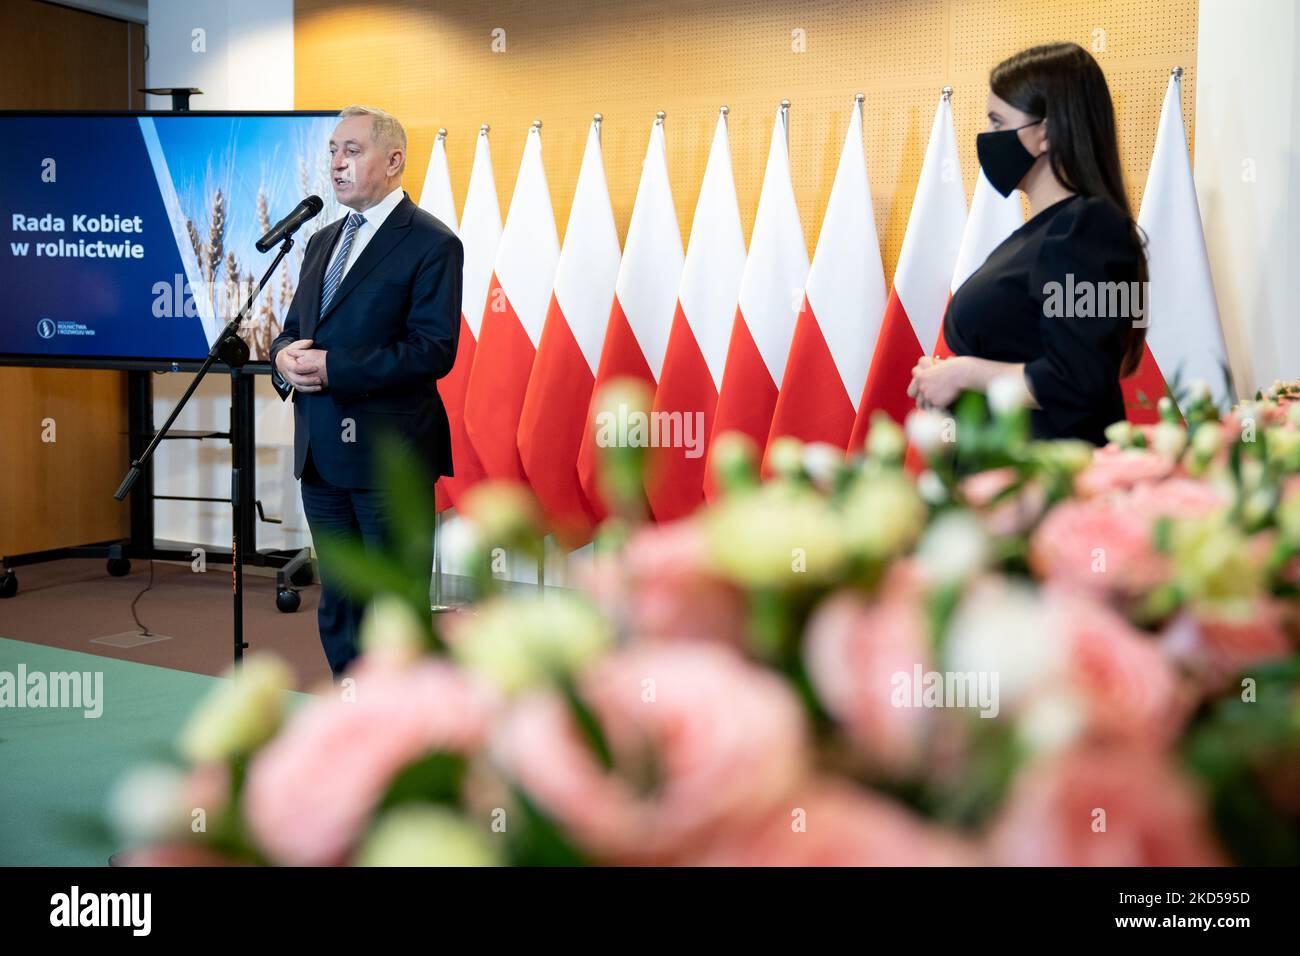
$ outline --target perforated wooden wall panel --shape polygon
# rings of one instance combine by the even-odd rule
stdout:
[[[864,91],[867,158],[887,274],[893,275],[939,91],[951,84],[966,188],[972,191],[977,170],[973,136],[983,128],[988,71],[999,59],[1033,44],[1058,40],[1076,41],[1094,52],[1106,72],[1117,108],[1122,155],[1134,209],[1140,199],[1170,68],[1184,66],[1184,120],[1191,140],[1195,90],[1197,0],[874,0],[851,2],[752,0],[672,0],[645,4],[604,0],[552,0],[546,3],[296,0],[296,106],[329,109],[357,102],[385,107],[403,119],[411,139],[406,187],[417,199],[434,135],[444,125],[458,210],[466,192],[476,130],[490,123],[495,173],[503,212],[508,206],[528,125],[542,119],[545,164],[562,236],[591,115],[601,111],[607,176],[621,236],[625,236],[649,129],[656,110],[666,110],[669,163],[685,242],[719,105],[728,104],[736,180],[747,237],[752,226],[775,109],[782,97],[791,100],[790,144],[795,188],[810,254],[815,245],[855,91]],[[492,52],[495,29],[504,30],[505,52]]]

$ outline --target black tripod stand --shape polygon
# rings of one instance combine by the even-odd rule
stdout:
[[[113,497],[120,502],[128,495],[156,450],[208,371],[219,361],[231,371],[232,403],[239,403],[242,371],[250,356],[249,347],[239,335],[239,329],[269,279],[293,245],[293,236],[286,236],[273,261],[238,313],[219,334],[208,355],[167,419],[138,458],[134,460]],[[236,665],[241,663],[244,649],[249,645],[243,640],[243,530],[251,526],[251,515],[246,512],[251,503],[242,492],[242,473],[249,463],[245,461],[246,445],[235,432],[240,422],[240,416],[232,414],[230,435],[232,452],[231,499],[233,524],[231,558],[233,602],[233,658]]]

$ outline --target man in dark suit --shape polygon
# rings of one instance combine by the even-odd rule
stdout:
[[[273,383],[283,399],[293,397],[295,416],[295,476],[300,479],[304,511],[314,537],[340,531],[360,535],[368,547],[383,547],[387,522],[377,485],[375,452],[384,435],[396,435],[420,457],[431,483],[453,473],[447,416],[435,383],[452,369],[458,343],[463,257],[463,245],[451,229],[413,204],[401,188],[407,140],[399,121],[381,110],[351,106],[343,112],[329,142],[331,178],[336,197],[350,214],[318,230],[307,243],[296,293],[286,316],[283,331],[272,344]],[[324,574],[317,623],[331,672],[337,678],[358,652],[357,639],[363,609]]]

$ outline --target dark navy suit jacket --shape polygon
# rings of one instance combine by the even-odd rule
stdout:
[[[457,351],[462,291],[463,245],[452,230],[404,196],[351,264],[328,310],[320,315],[323,277],[345,222],[343,218],[320,229],[307,242],[297,289],[280,334],[271,345],[272,368],[280,349],[299,339],[314,339],[313,347],[326,350],[327,387],[318,393],[296,392],[274,371],[271,379],[282,399],[292,395],[295,407],[295,476],[301,479],[308,452],[321,476],[334,486],[369,490],[378,486],[374,453],[383,433],[397,435],[412,449],[427,469],[430,483],[453,473],[448,419],[435,382],[451,370]]]

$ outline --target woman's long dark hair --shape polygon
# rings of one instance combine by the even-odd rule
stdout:
[[[1086,197],[1103,196],[1111,200],[1128,218],[1138,258],[1139,292],[1133,318],[1145,317],[1148,269],[1142,233],[1134,220],[1124,186],[1113,105],[1106,78],[1093,56],[1075,43],[1056,43],[1029,48],[999,63],[990,74],[991,91],[1008,104],[1034,117],[1045,118],[1050,145],[1048,156],[1054,175],[1067,189]],[[1144,349],[1146,324],[1144,320],[1127,326],[1120,375],[1129,376],[1138,368]]]

